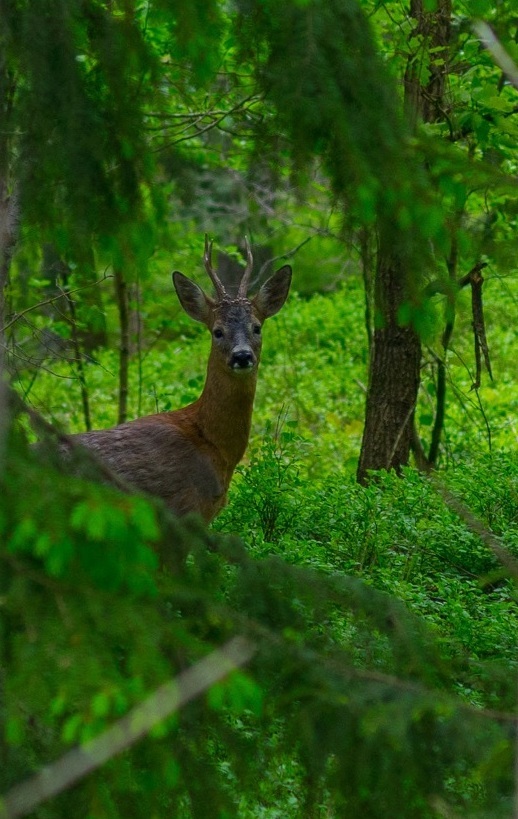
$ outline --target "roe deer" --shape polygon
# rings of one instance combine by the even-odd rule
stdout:
[[[211,332],[212,342],[203,392],[195,402],[179,410],[151,415],[105,430],[85,432],[72,437],[94,451],[115,473],[137,489],[158,497],[178,516],[191,512],[199,513],[208,524],[224,506],[232,474],[243,456],[248,442],[261,347],[261,327],[265,319],[279,312],[287,297],[291,280],[291,266],[285,265],[265,282],[253,298],[248,298],[247,293],[253,262],[250,246],[246,239],[247,263],[236,297],[230,296],[211,265],[212,243],[205,237],[204,266],[215,288],[216,297],[212,298],[180,272],[173,272],[173,283],[181,305],[190,317],[206,325]]]

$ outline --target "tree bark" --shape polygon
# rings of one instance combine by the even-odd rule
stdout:
[[[398,320],[398,310],[405,297],[406,285],[406,272],[403,267],[401,258],[391,252],[389,236],[380,242],[376,274],[376,311],[383,319],[383,325],[375,328],[372,343],[365,423],[357,477],[359,482],[366,483],[369,470],[394,469],[398,471],[407,464],[412,440],[413,419],[420,379],[421,344],[418,334],[411,326],[401,326]]]
[[[0,53],[0,119],[2,123],[2,129],[0,133],[0,474],[4,467],[4,453],[9,421],[8,415],[7,386],[5,382],[5,340],[3,328],[6,322],[6,296],[11,260],[18,234],[19,211],[15,185],[9,185],[10,169],[10,129],[7,125],[12,108],[16,84],[13,74],[8,70],[4,55]]]
[[[80,387],[83,416],[86,432],[92,429],[88,388],[82,350],[78,330],[78,325],[75,302],[70,292],[68,281],[68,271],[63,264],[64,272],[63,278],[64,287],[70,318],[71,336],[74,352],[75,365]]]
[[[120,337],[119,360],[119,386],[118,409],[118,424],[124,423],[127,419],[128,384],[129,368],[130,344],[129,309],[128,287],[121,270],[117,266],[114,270],[114,280],[119,319]]]
[[[0,176],[0,474],[4,466],[4,453],[9,421],[8,414],[8,405],[6,392],[5,353],[5,340],[3,328],[6,322],[6,295],[11,261],[17,238],[19,216],[17,198],[15,193],[8,194],[8,188],[6,180]]]
[[[367,482],[369,470],[394,469],[398,471],[408,463],[412,445],[414,416],[420,382],[421,343],[418,333],[411,325],[401,326],[398,317],[399,309],[409,295],[408,283],[414,271],[408,270],[408,263],[403,254],[393,248],[389,226],[380,226],[375,289],[376,326],[372,337],[364,431],[356,479],[361,483]],[[440,0],[437,10],[432,13],[424,12],[423,0],[410,0],[410,15],[417,22],[409,43],[416,37],[417,47],[409,53],[404,79],[404,105],[407,118],[413,129],[420,120],[431,122],[441,118],[445,83],[448,69],[447,50],[450,38],[451,0]],[[427,82],[424,86],[421,80],[423,67],[418,53],[432,53],[426,67]]]

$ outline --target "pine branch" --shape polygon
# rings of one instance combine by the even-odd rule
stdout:
[[[190,668],[180,673],[177,677],[161,686],[143,702],[129,711],[125,716],[97,737],[65,754],[58,760],[42,769],[38,774],[14,787],[0,800],[0,819],[13,819],[26,815],[50,798],[64,791],[114,757],[129,748],[149,733],[152,728],[176,712],[183,706],[199,696],[234,670],[244,665],[252,658],[256,649],[249,641],[238,635]]]
[[[34,430],[39,434],[53,439],[64,445],[68,451],[74,451],[81,454],[83,459],[94,466],[99,475],[121,491],[134,494],[136,490],[114,472],[110,468],[93,450],[87,449],[75,441],[74,436],[63,433],[58,430],[33,408],[26,404],[12,388],[5,386],[8,410],[13,414],[26,414]]]

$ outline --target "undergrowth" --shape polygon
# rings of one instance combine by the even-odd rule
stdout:
[[[239,532],[255,557],[262,558],[275,553],[291,564],[310,567],[328,573],[344,573],[362,578],[366,582],[397,597],[436,628],[448,652],[468,651],[474,659],[504,659],[515,667],[517,663],[518,625],[515,590],[492,553],[443,500],[431,482],[411,468],[400,477],[384,472],[366,488],[358,485],[346,470],[327,475],[316,483],[303,479],[304,458],[312,445],[302,439],[292,427],[276,430],[251,452],[249,464],[241,468],[232,488],[230,502],[215,524],[220,531]],[[500,535],[506,548],[518,557],[518,464],[502,452],[471,459],[470,464],[448,471],[446,484],[495,534]],[[467,472],[477,479],[466,480]]]

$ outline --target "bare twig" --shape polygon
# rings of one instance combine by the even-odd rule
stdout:
[[[248,110],[246,104],[255,102],[260,99],[257,95],[251,94],[226,111],[223,111],[216,116],[205,126],[198,128],[197,124],[199,120],[195,120],[186,127],[190,126],[195,128],[194,132],[178,139],[174,139],[159,147],[155,150],[160,151],[169,148],[182,142],[190,140],[218,126],[224,119],[241,110],[244,111]]]
[[[33,311],[78,292],[97,285],[113,277],[112,274],[105,273],[101,278],[95,281],[67,291],[60,290],[59,294],[50,298],[33,305],[15,314],[12,319],[3,326],[0,331],[4,332],[27,314]]]
[[[265,270],[271,265],[280,260],[288,260],[294,256],[295,256],[297,252],[313,238],[313,236],[309,236],[300,243],[294,248],[282,254],[276,256],[266,261],[262,266],[256,278],[257,281],[259,281]]]
[[[486,335],[482,296],[482,287],[484,280],[479,270],[471,276],[472,310],[475,350],[476,376],[472,389],[479,389],[481,381],[481,351],[490,379],[493,380]]]
[[[447,296],[449,303],[449,315],[442,337],[443,356],[432,353],[437,363],[437,398],[434,422],[428,456],[420,457],[424,454],[415,429],[413,435],[412,446],[419,468],[428,472],[436,466],[444,425],[446,402],[446,361],[455,321],[455,292],[470,284],[472,293],[472,306],[476,375],[471,389],[477,390],[480,385],[481,375],[481,350],[491,381],[492,374],[485,328],[482,297],[482,285],[484,281],[481,271],[487,266],[487,262],[477,262],[469,272],[459,279],[456,278],[457,248],[455,243],[447,263],[450,279],[447,285],[437,280],[431,283],[424,291],[428,297],[440,292]]]

